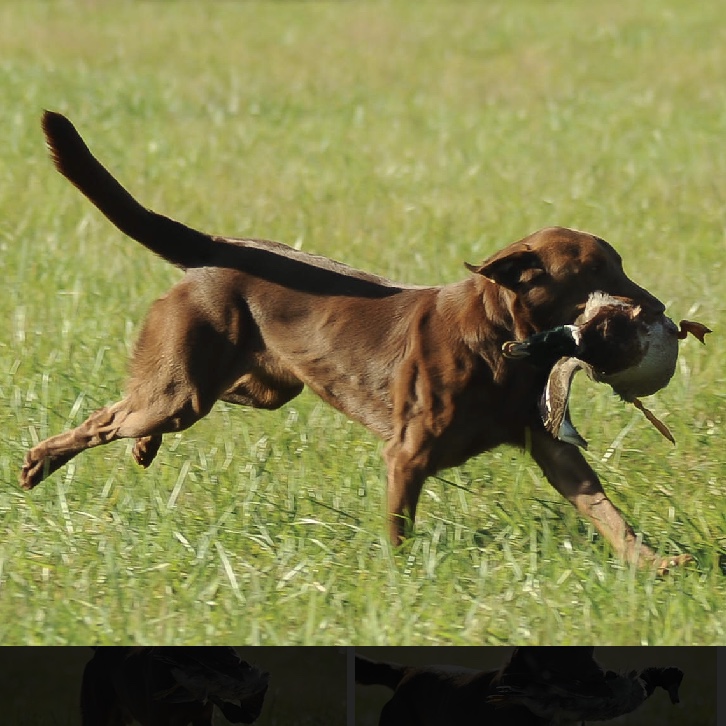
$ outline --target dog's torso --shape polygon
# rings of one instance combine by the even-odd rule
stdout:
[[[216,350],[213,357],[220,386],[218,398],[259,407],[275,407],[287,393],[297,395],[302,384],[389,443],[399,432],[402,420],[420,419],[436,439],[444,437],[433,470],[457,464],[475,454],[502,443],[521,443],[524,427],[537,422],[534,390],[543,386],[543,376],[529,366],[504,359],[500,353],[502,343],[511,335],[511,325],[504,314],[498,327],[492,311],[502,306],[475,277],[445,286],[422,287],[399,284],[331,262],[332,267],[317,266],[322,258],[286,248],[279,244],[234,239],[238,247],[222,265],[188,269],[183,280],[153,306],[146,324],[155,330],[159,319],[192,304],[197,326],[209,329],[206,344]],[[144,346],[147,335],[142,331],[139,346]],[[483,320],[488,333],[480,333]],[[244,263],[250,270],[235,269]],[[138,380],[149,378],[142,371]]]

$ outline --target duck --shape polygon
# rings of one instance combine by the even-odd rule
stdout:
[[[243,660],[233,647],[210,647],[151,647],[150,654],[156,667],[167,670],[174,682],[171,686],[155,692],[152,697],[158,702],[171,703],[200,702],[211,702],[219,708],[230,723],[252,723],[258,718],[268,686],[269,674]]]
[[[547,430],[555,437],[586,449],[588,444],[572,423],[569,413],[569,402],[572,382],[576,373],[582,370],[594,381],[608,384],[621,399],[635,406],[664,437],[675,444],[671,431],[639,399],[651,395],[667,386],[675,372],[679,342],[690,334],[705,344],[705,335],[713,331],[696,321],[683,320],[677,325],[663,313],[653,314],[629,302],[602,292],[589,295],[583,312],[574,323],[560,326],[534,334],[522,341],[506,341],[502,347],[503,356],[514,359],[527,359],[533,365],[550,371],[539,402],[540,415]]]
[[[540,678],[505,680],[496,687],[488,700],[498,707],[523,706],[549,726],[583,726],[588,721],[608,721],[636,710],[660,687],[668,692],[672,705],[680,702],[679,690],[684,676],[683,671],[675,667],[649,667],[639,672],[618,673],[613,671],[603,671],[601,680],[597,689],[591,684],[585,689],[577,679],[544,679]]]

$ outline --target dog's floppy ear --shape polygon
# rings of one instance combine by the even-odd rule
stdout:
[[[464,264],[472,272],[483,276],[501,286],[515,291],[532,281],[541,274],[545,272],[541,259],[534,251],[525,248],[515,251],[502,251],[487,259],[480,265]]]

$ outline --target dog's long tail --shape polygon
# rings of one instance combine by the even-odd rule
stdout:
[[[408,669],[408,666],[385,662],[377,662],[361,656],[355,655],[355,681],[360,684],[365,685],[382,685],[392,689],[396,688]]]
[[[45,111],[42,118],[42,126],[53,161],[58,170],[71,182],[120,230],[166,260],[184,269],[208,265],[218,244],[212,237],[143,207],[131,195],[92,154],[70,121],[58,112]]]

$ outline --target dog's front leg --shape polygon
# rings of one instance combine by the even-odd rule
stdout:
[[[392,386],[393,412],[393,436],[388,442],[384,454],[387,465],[387,496],[389,535],[391,543],[396,547],[401,544],[414,525],[418,501],[425,480],[432,471],[430,465],[433,447],[453,416],[450,393],[437,388],[435,382],[442,379],[441,370],[423,353],[426,325],[419,321],[418,326],[412,326],[416,331],[408,356],[402,362]]]
[[[427,457],[420,455],[414,455],[407,451],[405,447],[397,443],[388,445],[385,454],[388,469],[387,488],[387,498],[389,533],[391,543],[395,546],[399,546],[404,540],[413,527],[415,519],[417,505],[422,487],[428,473],[426,467]]]
[[[642,566],[656,566],[659,572],[665,572],[670,567],[681,565],[693,559],[690,555],[662,558],[653,549],[637,538],[633,529],[625,520],[620,512],[607,497],[596,474],[587,463],[577,447],[554,438],[544,430],[533,430],[531,434],[531,454],[549,481],[581,514],[587,518],[606,539],[621,558],[630,563],[636,563]]]

